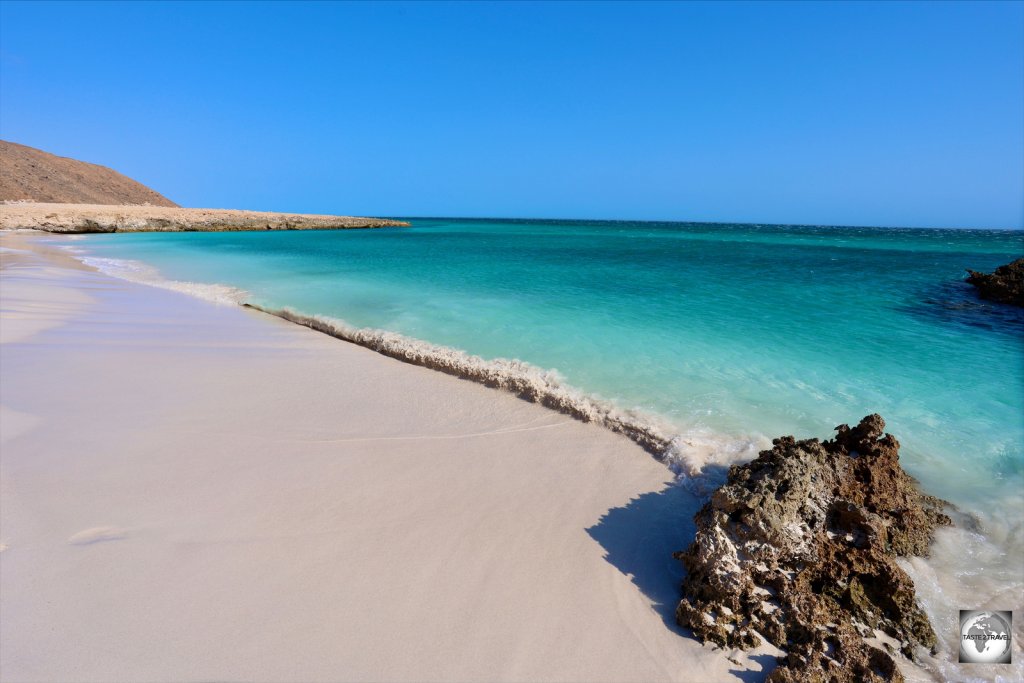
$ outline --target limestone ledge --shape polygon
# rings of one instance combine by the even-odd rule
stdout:
[[[31,229],[57,233],[165,232],[207,231],[304,230],[322,230],[391,227],[409,227],[409,223],[395,220],[346,216],[282,213],[237,210],[185,208],[142,205],[107,205],[6,202],[0,205],[0,230]]]

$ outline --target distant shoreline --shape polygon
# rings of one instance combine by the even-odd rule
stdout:
[[[137,205],[68,204],[13,201],[0,204],[0,230],[31,229],[57,233],[166,232],[208,232],[274,230],[325,230],[394,227],[407,227],[411,224],[405,221],[362,217],[217,209],[208,209]]]

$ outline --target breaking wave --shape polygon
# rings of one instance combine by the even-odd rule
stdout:
[[[238,305],[243,303],[248,294],[245,290],[221,284],[209,284],[186,281],[170,280],[162,277],[157,269],[138,261],[88,256],[81,253],[74,247],[64,247],[85,264],[105,274],[121,279],[169,290],[180,292],[222,305]]]

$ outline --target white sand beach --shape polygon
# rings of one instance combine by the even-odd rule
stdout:
[[[0,677],[5,681],[659,681],[760,680],[774,659],[763,651],[743,653],[702,646],[675,626],[672,617],[681,569],[669,554],[688,543],[697,501],[671,482],[669,470],[627,439],[487,388],[388,358],[264,314],[105,276],[45,247],[36,235],[7,233],[0,237],[2,290],[0,513]]]

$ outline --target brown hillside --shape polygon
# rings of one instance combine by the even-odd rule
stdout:
[[[175,203],[158,193],[131,179],[107,167],[58,156],[27,146],[0,140],[0,200],[27,200],[37,202],[118,205],[126,204],[177,207]]]

